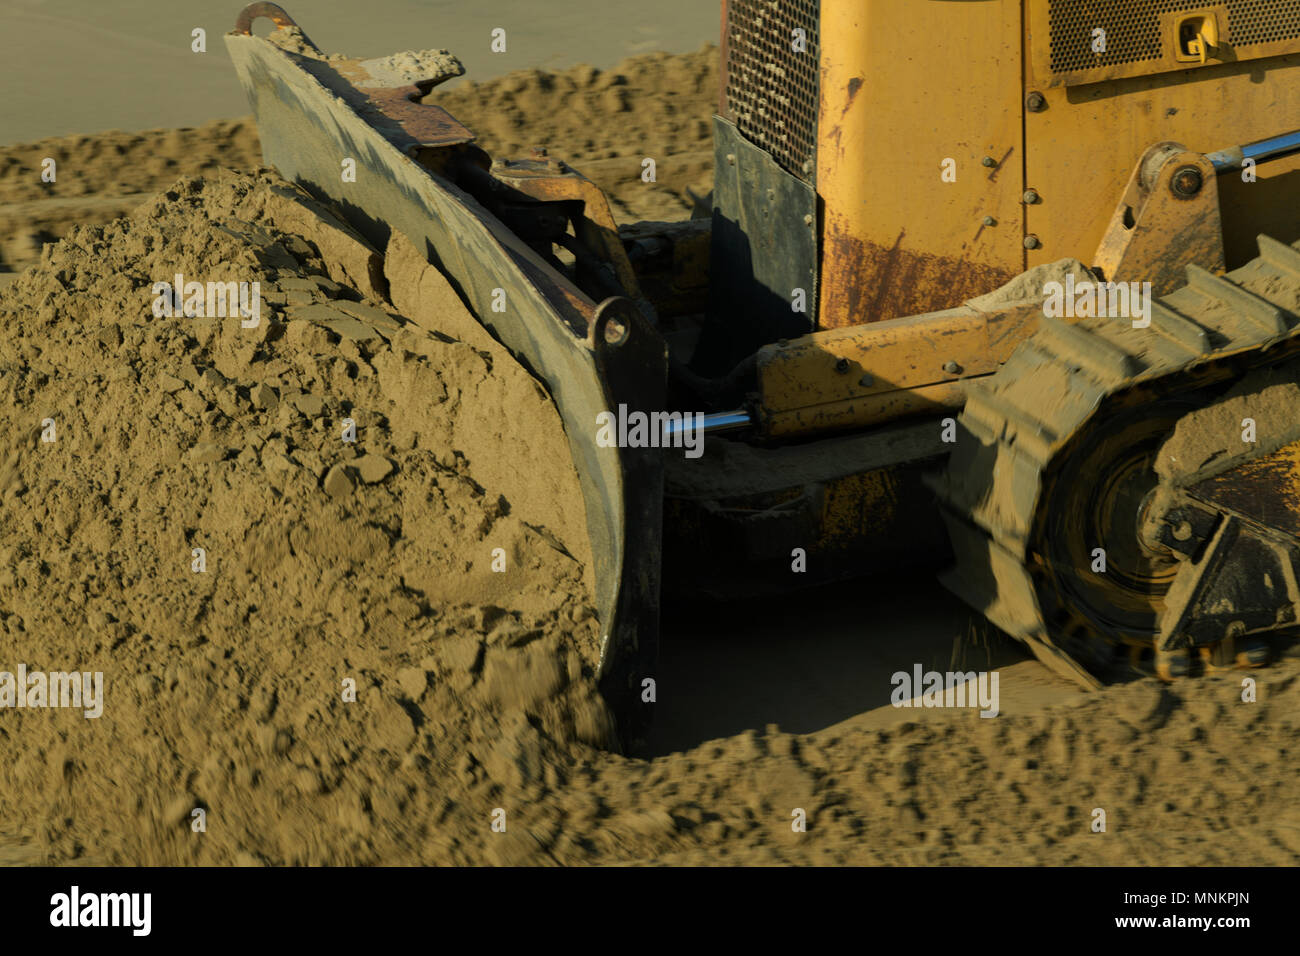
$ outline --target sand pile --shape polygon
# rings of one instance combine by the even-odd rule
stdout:
[[[619,222],[686,219],[694,206],[689,194],[704,195],[712,188],[711,116],[717,104],[717,49],[707,46],[695,54],[633,56],[607,72],[583,65],[558,73],[522,71],[482,83],[434,89],[430,98],[470,127],[493,155],[524,155],[535,145],[547,146],[556,157],[568,160],[607,192]],[[183,175],[199,175],[223,167],[253,171],[262,158],[252,117],[236,121],[217,121],[192,129],[70,136],[0,147],[0,270],[19,271],[36,261],[42,245],[63,236],[74,224],[103,224],[132,210]],[[642,159],[656,159],[656,182],[642,181]],[[42,182],[42,162],[55,159],[56,182]]]
[[[43,244],[56,240],[77,224],[104,224],[135,209],[183,175],[194,175],[226,167],[254,170],[260,163],[260,144],[251,118],[239,121],[216,121],[195,129],[155,130],[137,133],[112,132],[61,137],[0,148],[0,269],[20,270],[35,262]],[[54,182],[42,181],[46,158],[54,160]]]
[[[41,859],[116,862],[335,862],[410,858],[411,844],[454,860],[458,838],[435,824],[460,814],[487,819],[496,781],[529,782],[541,771],[537,753],[550,737],[606,743],[607,719],[591,688],[595,643],[580,499],[558,418],[544,392],[489,339],[472,347],[395,314],[378,295],[383,284],[410,295],[403,273],[383,274],[380,256],[275,178],[230,174],[183,181],[124,221],[76,229],[0,296],[0,433],[8,437],[0,467],[5,524],[0,542],[0,670],[104,672],[103,715],[93,720],[71,710],[6,710],[0,729],[6,820]],[[261,283],[260,324],[251,330],[236,318],[153,318],[154,285],[179,273],[187,280]],[[210,832],[193,835],[189,825],[194,808],[206,808]],[[356,702],[344,701],[345,680],[355,681]]]

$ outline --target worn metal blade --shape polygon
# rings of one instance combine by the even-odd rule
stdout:
[[[606,300],[599,312],[616,318],[628,333],[617,343],[607,342],[596,304],[543,260],[470,195],[413,160],[412,143],[429,137],[412,134],[412,113],[430,108],[433,126],[417,133],[442,132],[446,143],[465,142],[460,125],[444,125],[445,112],[404,99],[397,112],[368,95],[344,96],[302,65],[301,59],[267,40],[237,31],[224,38],[256,117],[266,162],[316,195],[328,200],[378,249],[384,249],[393,230],[400,230],[445,274],[473,314],[548,388],[564,421],[571,456],[581,481],[595,573],[596,602],[604,635],[599,678],[626,742],[633,742],[645,728],[647,707],[640,702],[640,680],[649,674],[657,652],[662,508],[662,465],[657,448],[622,449],[597,445],[596,414],[620,406],[647,411],[663,408],[667,361],[664,340],[623,300]],[[342,160],[356,160],[356,182],[342,181]],[[499,290],[505,290],[505,312],[493,311]]]

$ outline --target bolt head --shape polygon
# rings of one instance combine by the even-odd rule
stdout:
[[[1029,189],[1024,192],[1022,199],[1025,204],[1036,204],[1040,202],[1041,198],[1039,194],[1033,189]]]
[[[997,165],[996,160],[991,156],[985,156],[982,160],[982,165],[989,168],[993,167]]]
[[[961,367],[955,360],[947,360],[942,367],[944,372],[951,375],[955,375],[961,373]]]
[[[848,372],[849,368],[849,363],[847,359],[843,358],[839,358],[835,364],[835,369],[837,373],[843,374]]]
[[[990,227],[994,226],[998,223],[995,218],[991,216],[985,216],[982,221],[984,226]]]
[[[1024,248],[1032,250],[1035,249],[1040,248],[1041,244],[1040,240],[1035,235],[1029,235],[1024,238],[1023,242]]]
[[[1182,198],[1190,198],[1199,193],[1203,185],[1203,177],[1199,167],[1188,165],[1176,170],[1170,182],[1171,188],[1175,196]]]
[[[1031,112],[1040,112],[1046,109],[1047,105],[1046,97],[1040,92],[1035,91],[1028,94],[1026,101],[1026,108]]]

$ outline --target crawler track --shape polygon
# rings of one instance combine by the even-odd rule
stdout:
[[[1093,687],[1154,644],[1167,588],[1178,565],[1172,557],[1149,552],[1137,539],[1137,514],[1156,480],[1149,463],[1178,418],[1205,406],[1249,370],[1285,362],[1300,354],[1300,250],[1261,235],[1258,258],[1222,277],[1189,265],[1187,285],[1152,304],[1150,326],[1135,329],[1130,319],[1083,319],[1076,324],[1045,318],[1039,331],[1021,345],[994,376],[972,384],[960,422],[963,430],[946,471],[934,485],[946,513],[957,561],[942,582],[1005,631],[1024,642],[1053,670]],[[1105,549],[1106,572],[1095,574],[1096,548]]]

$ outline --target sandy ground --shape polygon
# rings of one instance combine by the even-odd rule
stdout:
[[[595,632],[573,469],[537,451],[561,441],[551,404],[512,359],[476,328],[446,284],[407,247],[373,250],[274,174],[218,171],[256,166],[256,131],[245,121],[142,134],[90,135],[0,150],[0,240],[7,264],[27,269],[0,286],[0,496],[8,519],[0,533],[0,670],[94,669],[105,673],[104,715],[90,720],[71,710],[0,710],[0,863],[286,864],[925,863],[1293,864],[1300,859],[1300,824],[1290,760],[1300,712],[1300,660],[1256,672],[1257,699],[1244,702],[1240,673],[1169,686],[1142,679],[1087,695],[1047,674],[924,577],[886,578],[728,607],[668,606],[655,733],[645,754],[618,756],[593,681]],[[622,220],[688,215],[688,191],[708,182],[708,118],[717,78],[703,55],[638,59],[611,70],[513,74],[441,99],[494,149],[545,143],[607,186]],[[262,280],[264,325],[150,314],[151,283],[174,273]],[[949,667],[998,670],[1001,714],[890,706],[894,672]],[[682,160],[652,191],[623,171],[652,149]],[[49,190],[36,175],[45,154],[70,172]],[[354,446],[338,439],[346,418],[359,429]],[[57,441],[41,442],[44,418],[54,419]]]
[[[783,595],[741,604],[693,604],[669,605],[660,670],[664,693],[647,749],[656,756],[752,729],[776,725],[787,733],[810,734],[841,724],[880,730],[915,719],[913,710],[891,706],[892,675],[920,663],[925,670],[999,670],[1002,715],[1034,713],[1049,705],[1076,700],[1082,691],[1045,670],[1017,644],[996,634],[955,598],[935,586],[928,574],[902,574],[880,579],[870,587],[870,612],[864,614],[862,582],[831,585],[792,597]]]
[[[474,130],[484,147],[496,155],[523,155],[536,144],[571,162],[606,191],[619,221],[687,219],[693,207],[691,194],[702,195],[711,188],[712,152],[710,117],[717,97],[716,49],[683,55],[644,54],[603,71],[587,65],[552,75],[529,70],[453,90],[436,90],[433,99]],[[0,147],[0,277],[35,262],[42,244],[77,224],[104,223],[135,208],[178,177],[226,168],[253,169],[260,163],[260,146],[251,117],[238,120],[216,120],[195,128],[73,135]],[[657,160],[657,182],[645,184],[640,177],[642,159],[648,155]],[[55,161],[56,182],[42,182],[39,173],[46,158]]]

